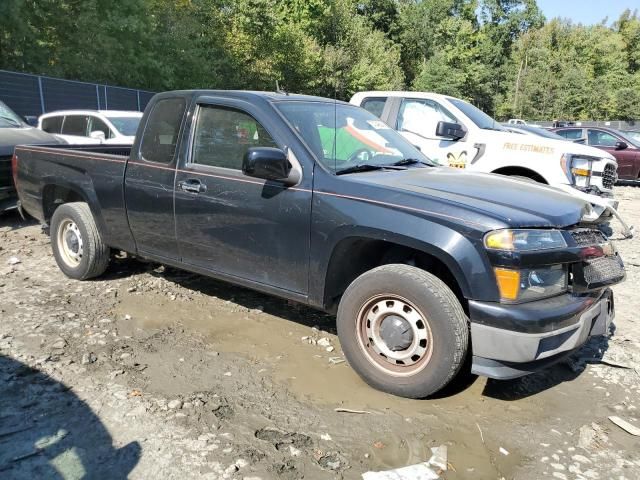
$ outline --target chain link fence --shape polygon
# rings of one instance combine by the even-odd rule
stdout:
[[[0,99],[19,115],[24,116],[36,116],[53,111],[71,109],[116,110],[143,111],[149,101],[153,97],[154,92],[90,83],[59,79],[50,77],[0,70]]]

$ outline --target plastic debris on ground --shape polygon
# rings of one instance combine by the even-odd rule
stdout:
[[[432,455],[428,462],[421,463],[391,470],[376,472],[367,472],[361,475],[363,480],[436,480],[440,479],[439,473],[447,470],[448,461],[447,460],[447,447],[442,444],[440,447],[431,447]]]

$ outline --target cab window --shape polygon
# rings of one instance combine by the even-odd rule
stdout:
[[[186,102],[184,98],[178,97],[158,100],[149,116],[142,138],[142,143],[140,151],[142,159],[146,161],[168,164],[172,162],[175,156],[178,138],[186,109]]]
[[[562,130],[555,132],[559,135],[563,137],[568,140],[575,140],[583,138],[583,136],[582,129],[565,129],[567,130]]]
[[[89,132],[91,133],[95,131],[100,131],[104,133],[106,139],[113,138],[113,135],[110,129],[105,122],[100,119],[96,117],[90,117],[90,121]]]
[[[84,115],[69,115],[65,117],[62,129],[62,134],[66,135],[77,136],[88,136],[88,116]]]
[[[385,97],[380,97],[378,98],[367,98],[363,100],[361,107],[378,117],[382,117],[387,98]]]
[[[435,136],[437,124],[441,121],[457,123],[457,119],[447,110],[438,103],[432,100],[424,99],[403,99],[398,116],[397,127],[398,131],[407,131],[423,137],[432,138]]]
[[[230,108],[206,105],[201,105],[199,109],[194,138],[192,156],[192,163],[202,165],[241,170],[244,156],[249,148],[256,147],[279,147],[259,122],[247,113]]]
[[[55,116],[51,117],[43,118],[41,127],[43,131],[54,134],[60,134],[62,130],[63,116]]]
[[[614,147],[619,140],[618,138],[611,134],[602,130],[598,130],[588,129],[588,144],[592,146],[610,147]]]

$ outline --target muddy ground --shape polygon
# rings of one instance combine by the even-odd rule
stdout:
[[[334,319],[310,309],[188,273],[119,257],[102,279],[86,282],[68,281],[56,267],[47,238],[38,225],[7,214],[0,218],[0,478],[163,478],[247,479],[360,479],[363,472],[388,469],[428,461],[431,447],[447,445],[449,469],[440,475],[445,479],[640,478],[640,440],[607,420],[614,414],[640,427],[640,237],[616,243],[629,267],[627,282],[615,287],[617,312],[614,337],[591,341],[571,358],[542,373],[505,383],[468,376],[438,397],[421,401],[400,399],[375,391],[364,384],[343,360],[334,327]],[[619,187],[622,214],[640,228],[640,187]],[[336,411],[341,408],[367,412],[355,413]]]

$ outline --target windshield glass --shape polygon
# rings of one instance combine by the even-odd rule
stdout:
[[[8,107],[4,103],[0,101],[0,128],[9,128],[24,127],[25,125],[21,118],[16,114]]]
[[[334,172],[364,164],[382,166],[389,166],[403,160],[411,159],[432,165],[433,163],[399,134],[374,115],[363,109],[350,105],[319,102],[295,102],[281,102],[276,106],[302,137],[318,159],[325,167]]]
[[[465,101],[453,98],[448,98],[448,100],[466,116],[478,127],[482,129],[506,131],[502,126],[491,117],[473,105]]]
[[[622,137],[625,142],[631,145],[638,147],[640,147],[640,140],[631,135],[627,132],[626,132],[619,130],[614,130],[612,129],[614,133],[615,133],[621,137]]]
[[[640,145],[640,131],[636,131],[627,130],[623,131],[622,131],[626,136],[633,140],[636,144],[636,145]]]
[[[128,136],[135,136],[137,129],[141,119],[140,117],[107,117],[118,131],[121,135]]]

